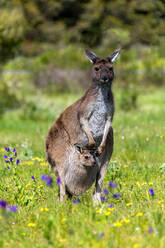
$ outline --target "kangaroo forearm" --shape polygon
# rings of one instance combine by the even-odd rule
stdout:
[[[112,124],[111,120],[107,120],[105,126],[103,137],[102,141],[100,145],[101,146],[105,146],[106,141],[108,133],[109,133],[109,130],[112,125]]]
[[[112,121],[110,116],[107,120],[105,125],[103,137],[100,145],[98,148],[98,151],[97,151],[99,155],[102,153],[105,147],[108,133],[109,133],[110,128],[112,125]]]
[[[82,127],[88,138],[89,144],[89,146],[93,146],[95,143],[95,141],[94,140],[91,132],[88,125],[88,121],[86,119],[82,119],[84,120],[81,120],[81,123]]]

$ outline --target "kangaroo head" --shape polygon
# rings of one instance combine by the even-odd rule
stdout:
[[[77,151],[78,159],[80,163],[80,165],[82,165],[88,167],[92,167],[96,165],[96,159],[94,153],[93,153],[89,150],[88,150],[85,148],[83,148],[77,145],[75,145]]]
[[[121,51],[122,50],[118,50],[113,53],[105,58],[106,59],[100,59],[97,55],[92,52],[88,50],[85,50],[86,54],[89,59],[93,64],[93,72],[92,76],[93,80],[96,84],[100,84],[103,85],[108,84],[112,82],[114,77],[113,64],[115,62],[119,55]]]

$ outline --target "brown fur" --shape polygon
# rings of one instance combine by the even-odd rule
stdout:
[[[102,184],[109,161],[112,154],[113,148],[113,131],[111,126],[111,122],[113,118],[114,111],[113,96],[111,90],[111,84],[114,76],[113,69],[113,65],[110,60],[110,56],[102,60],[95,56],[94,59],[92,58],[94,64],[93,69],[93,83],[82,98],[77,101],[69,107],[64,111],[53,125],[50,130],[46,139],[46,154],[48,161],[51,165],[54,170],[56,175],[60,177],[62,182],[60,186],[60,200],[62,201],[65,197],[65,189],[66,185],[65,180],[65,173],[68,166],[68,158],[72,148],[74,147],[75,143],[80,143],[83,147],[87,147],[90,151],[90,149],[95,147],[97,151],[98,155],[97,164],[97,169],[93,170],[94,180],[96,180],[96,184],[94,196],[94,200],[99,201],[100,203],[100,198],[101,188]],[[105,106],[111,106],[107,110],[108,112],[103,117],[105,124],[106,130],[102,130],[101,142],[95,139],[88,125],[88,120],[93,112],[98,110],[94,109],[96,101],[100,93],[100,89],[103,90],[103,103],[105,100]],[[77,165],[82,162],[80,158],[76,158],[77,162],[76,163]],[[83,182],[85,184],[88,180],[88,172]],[[86,143],[85,137],[88,138],[88,142]],[[81,172],[79,176],[81,182]],[[93,177],[91,180],[93,184]],[[107,125],[107,121],[110,123]],[[73,194],[75,192],[70,192]],[[91,183],[88,184],[91,186]]]

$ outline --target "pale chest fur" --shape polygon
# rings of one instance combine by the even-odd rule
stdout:
[[[100,89],[97,96],[93,102],[93,103],[89,105],[87,110],[88,112],[88,125],[94,139],[96,143],[96,147],[97,145],[98,147],[101,142],[103,135],[106,121],[108,116],[110,116],[112,117],[114,112],[114,108],[113,99],[110,99],[110,97],[113,97],[111,92],[110,92],[106,89]]]

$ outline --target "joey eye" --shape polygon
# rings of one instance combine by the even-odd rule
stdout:
[[[95,71],[99,71],[99,67],[95,67]]]
[[[113,67],[109,67],[109,71],[113,71]]]
[[[85,159],[89,159],[89,157],[87,156],[85,156]]]

